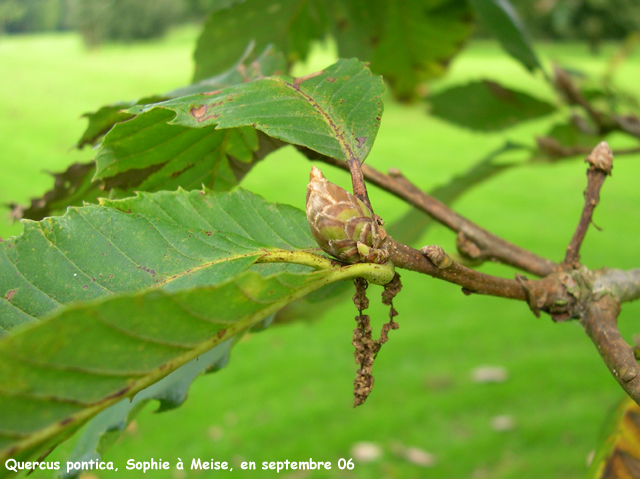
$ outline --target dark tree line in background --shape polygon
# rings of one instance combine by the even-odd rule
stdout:
[[[162,37],[170,26],[181,23],[203,20],[208,12],[239,2],[235,0],[156,0],[152,1],[136,0],[0,0],[0,33],[20,33],[78,29],[89,46],[111,41],[130,41]],[[555,40],[577,40],[588,41],[596,51],[601,40],[622,39],[640,31],[640,3],[636,0],[512,0],[512,3],[536,38],[543,38]]]
[[[95,45],[110,41],[130,41],[162,37],[172,25],[204,19],[209,11],[227,6],[231,2],[227,0],[90,0],[0,0],[0,33],[21,33],[70,30],[80,30],[87,45]]]

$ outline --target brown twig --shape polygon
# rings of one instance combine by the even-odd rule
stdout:
[[[367,180],[420,209],[445,226],[457,233],[463,233],[467,239],[474,242],[480,249],[484,258],[510,265],[540,277],[545,276],[559,269],[557,264],[506,241],[489,232],[455,212],[441,202],[424,192],[414,185],[397,170],[391,175],[386,175],[368,165],[362,165],[362,171]],[[308,157],[345,169],[349,168],[343,161],[311,153]],[[305,150],[300,150],[306,154]]]
[[[464,292],[468,294],[473,293],[488,295],[520,300],[526,300],[525,294],[521,286],[517,281],[485,274],[466,267],[454,261],[449,257],[444,266],[442,264],[438,265],[424,253],[389,238],[386,246],[390,259],[398,267],[418,272],[456,284],[462,287]]]
[[[636,403],[640,404],[640,367],[634,355],[634,351],[622,338],[617,327],[617,318],[620,311],[620,304],[614,296],[607,294],[591,302],[581,322],[587,334],[595,344],[602,358],[613,376],[625,391]]]
[[[621,130],[630,135],[640,138],[640,120],[637,116],[633,115],[622,116],[620,115],[613,115],[613,120],[617,128]]]
[[[610,371],[630,397],[640,404],[640,368],[635,358],[633,350],[622,338],[616,325],[621,302],[640,298],[640,269],[626,271],[605,269],[591,272],[585,268],[553,273],[543,279],[531,281],[520,275],[514,280],[493,277],[468,269],[452,260],[438,247],[424,247],[423,254],[403,245],[394,245],[393,261],[399,266],[423,273],[461,285],[465,292],[473,292],[526,301],[536,316],[541,311],[548,312],[556,322],[572,318],[579,318],[587,334],[593,341]]]
[[[591,148],[579,146],[565,146],[560,144],[555,138],[549,137],[537,137],[536,140],[539,148],[545,153],[551,156],[554,160],[558,160],[578,155],[589,154],[592,150]],[[640,146],[631,148],[619,149],[612,152],[615,157],[640,153]]]
[[[627,271],[611,270],[590,271],[579,263],[579,250],[591,222],[594,209],[599,201],[599,192],[606,177],[612,170],[612,154],[606,142],[601,142],[586,159],[590,166],[587,172],[588,184],[585,194],[585,203],[579,224],[569,245],[562,267],[506,242],[460,216],[438,201],[418,189],[397,171],[387,176],[366,165],[361,171],[368,180],[426,212],[438,221],[459,233],[458,238],[465,252],[474,256],[486,254],[493,259],[539,274],[545,278],[532,281],[521,275],[512,280],[481,273],[457,263],[438,246],[428,246],[419,251],[388,237],[383,247],[392,262],[398,267],[426,274],[459,285],[465,294],[475,293],[525,301],[536,316],[542,311],[547,312],[556,321],[579,319],[610,371],[630,397],[640,404],[640,369],[633,350],[622,338],[616,325],[621,302],[640,298],[640,269]],[[360,365],[354,384],[354,406],[362,404],[370,392],[374,382],[371,370],[375,354],[387,337],[388,330],[395,329],[393,306],[390,311],[390,321],[383,330],[380,340],[372,341],[369,317],[362,314],[360,295],[365,294],[362,286],[354,298],[359,311],[353,343],[356,348],[356,360]],[[343,168],[344,163],[327,157],[315,158]]]
[[[554,67],[555,81],[555,87],[567,100],[572,105],[578,105],[585,110],[585,111],[597,126],[599,134],[604,134],[616,130],[622,131],[628,134],[636,137],[640,137],[640,119],[633,115],[622,116],[614,114],[610,116],[594,108],[584,96],[580,92],[573,82],[569,74],[557,66]]]
[[[578,267],[580,258],[579,251],[589,226],[591,223],[594,210],[599,202],[599,194],[602,186],[607,175],[611,174],[613,155],[607,143],[603,141],[595,147],[585,160],[590,165],[587,171],[588,185],[584,193],[585,201],[580,220],[572,238],[568,246],[563,264],[567,267],[572,268]]]
[[[554,67],[555,85],[559,92],[561,92],[566,98],[569,104],[581,106],[591,118],[600,128],[601,132],[609,127],[609,131],[611,125],[607,125],[603,114],[595,109],[584,97],[577,89],[568,73],[556,65]]]
[[[474,187],[519,164],[515,162],[505,162],[495,163],[495,158],[509,151],[529,149],[525,146],[507,142],[506,144],[491,153],[462,174],[453,176],[447,183],[431,189],[428,194],[450,207],[460,197]],[[403,217],[386,226],[386,232],[401,242],[407,244],[415,243],[428,229],[436,223],[434,219],[419,209],[412,207]]]

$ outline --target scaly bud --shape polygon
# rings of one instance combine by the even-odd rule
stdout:
[[[377,249],[383,244],[386,234],[382,228],[377,223],[370,209],[359,199],[342,188],[328,181],[319,169],[314,166],[311,171],[306,200],[306,212],[311,231],[319,246],[327,253],[347,263],[356,263],[364,261],[382,263],[386,261],[388,257],[386,251]]]

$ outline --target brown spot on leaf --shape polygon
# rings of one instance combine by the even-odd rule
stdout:
[[[366,141],[367,138],[365,137],[356,137],[356,139],[358,143],[357,147],[360,148],[363,146]]]
[[[87,290],[88,289],[88,285],[84,285],[83,284],[82,289]]]
[[[333,83],[336,81],[335,78],[328,77],[326,80],[327,81]]]
[[[139,268],[151,274],[153,278],[156,274],[155,270],[142,266],[139,267]]]
[[[64,426],[74,421],[72,417],[67,417],[59,422],[60,427],[61,426]]]
[[[205,231],[206,236],[210,237],[211,236],[213,235],[213,231]]]
[[[209,105],[202,105],[198,107],[192,107],[189,111],[191,116],[192,116],[200,123],[208,120],[213,118],[214,119],[219,117],[219,114],[214,114],[206,115],[208,110],[209,106],[214,107],[221,105],[224,102],[222,101],[216,102]],[[230,99],[226,101],[232,101]]]
[[[218,89],[218,90],[203,93],[204,96],[212,96],[218,94],[222,91],[222,89]]]
[[[206,114],[208,107],[207,105],[202,105],[198,107],[191,107],[189,111],[190,115],[194,117],[197,121],[202,121],[202,119]]]
[[[217,337],[220,338],[224,336],[226,332],[226,329],[224,329],[220,330],[217,334]]]
[[[8,291],[7,292],[5,295],[5,299],[10,302],[17,291],[17,289],[13,289]]]

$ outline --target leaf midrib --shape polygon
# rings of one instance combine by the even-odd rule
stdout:
[[[306,93],[292,84],[279,77],[272,77],[271,79],[282,84],[301,95],[320,115],[334,133],[336,139],[340,145],[346,158],[351,161],[357,159],[344,137],[344,133],[337,126],[330,114],[315,101],[312,96]],[[358,75],[360,72],[355,76],[348,79],[331,97],[330,102],[332,101],[336,94]]]

